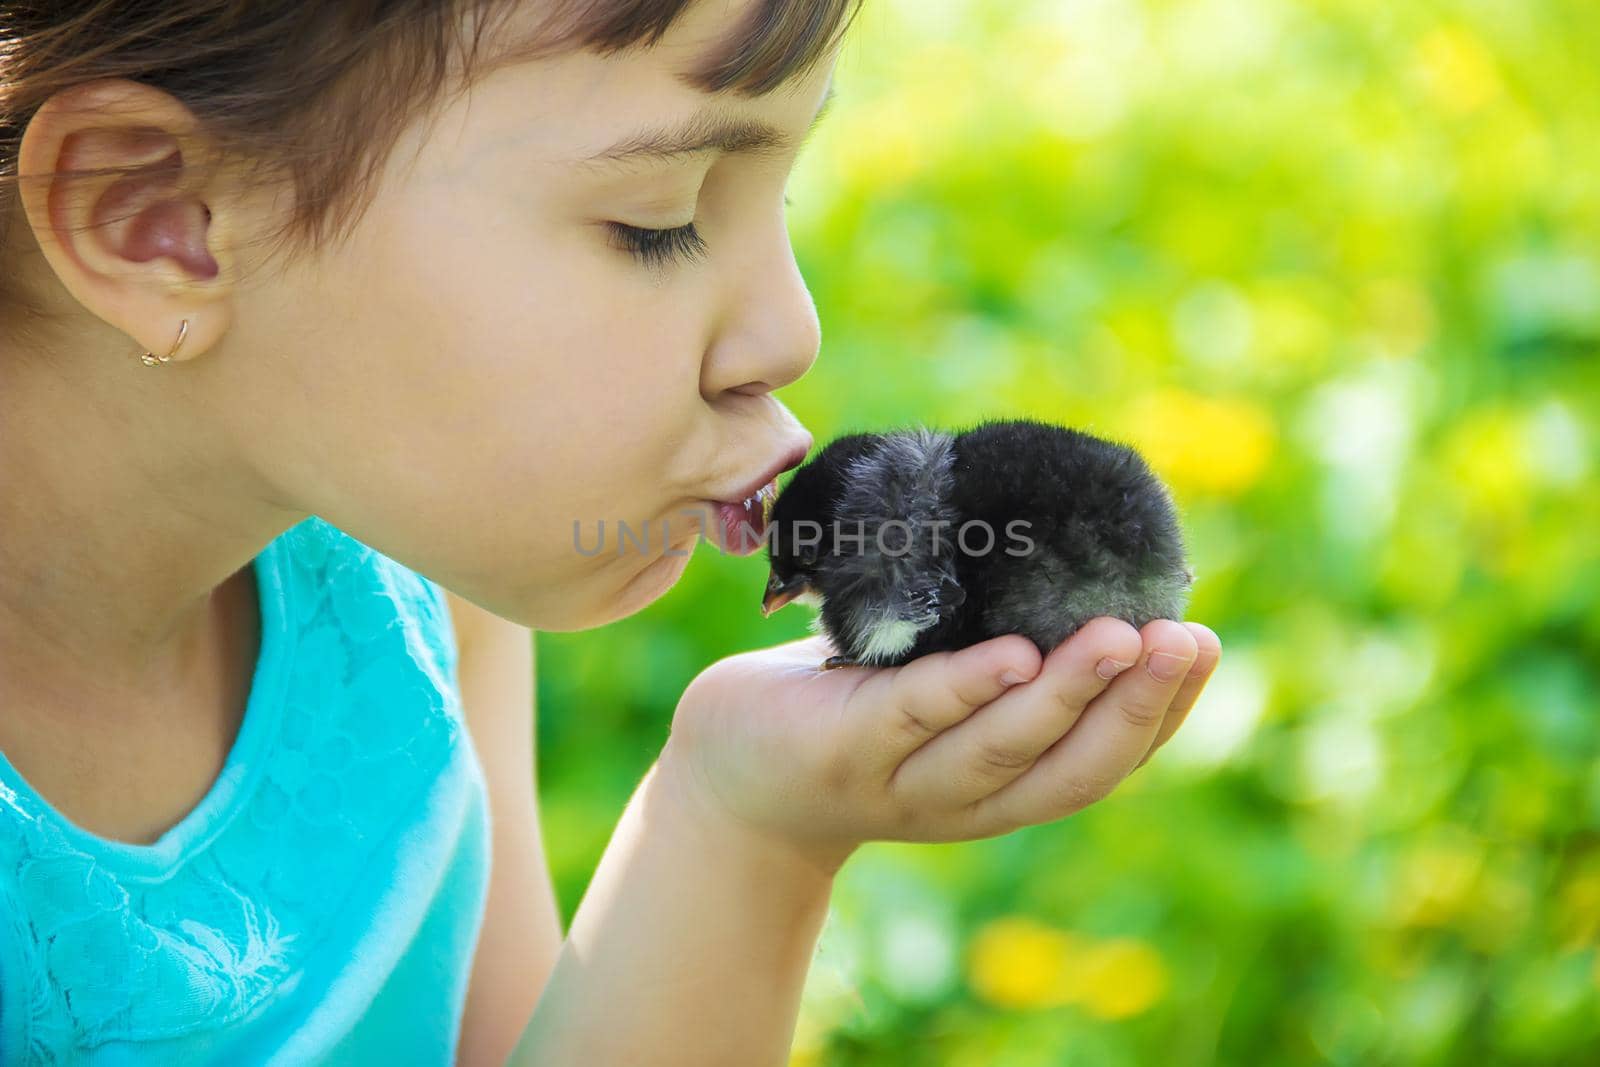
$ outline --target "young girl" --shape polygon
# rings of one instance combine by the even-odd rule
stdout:
[[[61,0],[0,6],[0,158],[5,269],[0,286],[0,1057],[8,1063],[782,1064],[835,872],[864,840],[965,841],[1063,817],[1104,796],[1176,730],[1221,654],[1215,634],[1199,623],[1094,621],[1046,658],[1017,634],[892,669],[815,670],[833,650],[819,637],[721,660],[681,696],[668,742],[632,799],[564,939],[551,893],[533,795],[531,631],[590,628],[635,612],[670,589],[721,502],[738,502],[803,457],[812,439],[772,393],[808,370],[820,328],[785,232],[783,185],[826,96],[852,0],[346,0],[321,4]],[[572,530],[604,519],[654,531],[644,550],[578,551]]]

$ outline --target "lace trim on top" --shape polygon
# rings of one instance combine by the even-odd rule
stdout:
[[[362,884],[384,879],[395,859],[383,843],[421,815],[426,791],[459,751],[462,740],[454,640],[447,607],[437,586],[313,516],[273,540],[253,562],[262,609],[261,646],[241,728],[217,782],[191,812],[149,846],[108,840],[75,825],[49,804],[0,755],[0,1004],[5,1008],[0,1053],[8,1031],[25,1026],[29,1062],[56,1063],[62,1049],[80,1051],[110,1041],[156,1040],[231,1024],[297,983],[346,898]]]

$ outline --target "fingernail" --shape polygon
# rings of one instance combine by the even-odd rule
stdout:
[[[1023,682],[1027,680],[1025,676],[1013,669],[1009,669],[1003,674],[1000,679],[1002,685],[1009,687]]]
[[[1173,654],[1159,651],[1151,653],[1147,663],[1147,667],[1152,676],[1162,682],[1169,682],[1176,679],[1188,668],[1189,660]]]
[[[1096,666],[1096,673],[1103,679],[1110,681],[1133,664],[1129,662],[1118,661],[1110,657],[1103,657]]]

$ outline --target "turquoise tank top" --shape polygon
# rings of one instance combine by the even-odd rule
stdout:
[[[61,816],[0,756],[0,1064],[444,1064],[453,1062],[470,969],[484,910],[490,855],[489,814],[483,770],[462,718],[453,627],[439,586],[312,516],[281,534],[252,561],[261,604],[261,644],[242,724],[222,772],[197,807],[150,846],[97,837]]]

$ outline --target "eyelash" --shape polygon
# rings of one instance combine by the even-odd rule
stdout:
[[[646,265],[661,265],[674,260],[691,261],[704,255],[707,245],[692,222],[683,226],[670,229],[649,229],[613,222],[608,225],[621,241],[625,249]]]
[[[659,265],[675,259],[689,261],[702,257],[708,248],[693,222],[681,227],[666,229],[639,228],[612,221],[609,226],[622,242],[625,249],[647,265]],[[793,201],[786,195],[783,200],[787,207]]]

